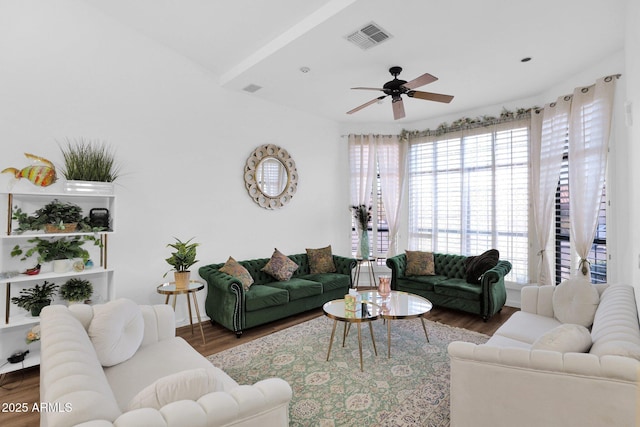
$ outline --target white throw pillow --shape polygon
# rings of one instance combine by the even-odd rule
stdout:
[[[128,410],[132,410],[140,408],[150,408],[159,409],[163,406],[169,403],[181,400],[196,400],[206,394],[215,390],[216,379],[214,370],[209,369],[199,368],[180,372],[160,378],[156,381],[139,392],[129,403]]]
[[[583,353],[588,351],[592,344],[592,340],[591,335],[588,329],[581,325],[573,324],[563,324],[547,332],[538,338],[532,345],[532,350],[546,350],[557,351],[562,353],[573,352]]]
[[[119,299],[103,304],[94,306],[94,315],[88,330],[88,334],[92,342],[100,362],[104,366],[112,366],[125,361],[132,357],[138,349],[142,341],[144,332],[144,322],[140,307],[132,301],[127,299]]]
[[[597,289],[588,281],[584,279],[568,279],[559,284],[554,291],[552,299],[552,304],[554,312],[554,317],[561,322],[581,325],[589,328],[593,323],[594,317],[599,303],[600,297]]]

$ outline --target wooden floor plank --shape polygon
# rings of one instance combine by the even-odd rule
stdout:
[[[306,321],[322,315],[322,309],[318,308],[304,313],[247,330],[237,339],[235,334],[219,325],[213,325],[207,321],[202,323],[206,342],[203,344],[199,329],[195,326],[193,335],[190,326],[178,328],[176,333],[187,341],[199,352],[204,356],[210,355]],[[39,368],[35,367],[8,374],[0,380],[0,404],[4,405],[17,404],[27,404],[28,412],[0,411],[0,424],[4,427],[33,427],[39,425],[39,413],[31,411],[34,404],[39,404]],[[425,318],[448,325],[491,335],[518,309],[505,306],[502,311],[485,322],[478,316],[458,311],[435,307]]]

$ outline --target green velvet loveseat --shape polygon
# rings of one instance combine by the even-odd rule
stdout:
[[[333,260],[337,271],[330,273],[311,274],[307,254],[297,254],[287,256],[299,266],[290,279],[286,281],[279,281],[261,270],[271,258],[238,261],[252,276],[254,282],[246,292],[239,279],[220,271],[225,263],[205,265],[199,269],[199,274],[208,283],[208,292],[205,303],[205,310],[211,320],[236,333],[237,337],[241,336],[243,330],[316,308],[331,300],[343,298],[352,285],[351,271],[356,265],[356,259],[333,255]]]
[[[497,265],[483,273],[478,284],[468,283],[466,279],[466,268],[465,264],[466,256],[434,253],[435,275],[409,276],[405,274],[407,263],[406,254],[401,254],[387,259],[386,263],[392,272],[392,279],[391,286],[392,290],[404,291],[422,296],[428,299],[436,306],[451,308],[480,315],[485,321],[501,310],[506,301],[506,290],[503,277],[511,271],[511,263],[504,260],[498,260]]]

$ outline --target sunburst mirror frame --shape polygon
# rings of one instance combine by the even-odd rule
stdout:
[[[244,174],[245,186],[251,198],[261,207],[267,209],[277,209],[281,208],[290,202],[297,190],[298,178],[298,174],[294,160],[285,149],[273,144],[266,144],[257,147],[247,159],[244,170]],[[276,195],[270,195],[265,192],[258,179],[258,171],[262,162],[268,159],[274,159],[280,162],[286,173],[286,182],[282,191]]]

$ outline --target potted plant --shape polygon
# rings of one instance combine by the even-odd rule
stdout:
[[[32,316],[39,316],[40,312],[44,306],[48,305],[51,303],[53,296],[58,288],[55,284],[44,281],[45,282],[41,285],[36,284],[33,288],[23,289],[20,292],[20,296],[11,298],[12,303],[30,312]]]
[[[96,181],[103,182],[112,182],[116,180],[119,174],[119,169],[115,159],[115,154],[105,142],[94,141],[82,138],[72,141],[67,139],[65,147],[60,147],[63,155],[64,163],[64,167],[62,171],[63,176],[68,180]]]
[[[82,214],[82,210],[79,206],[69,202],[62,202],[57,199],[55,199],[41,208],[35,211],[33,215],[29,215],[21,210],[18,206],[14,207],[12,219],[18,221],[17,233],[21,233],[27,231],[40,230],[44,229],[47,233],[74,232],[79,225],[85,231],[87,231],[87,219],[83,219]]]
[[[172,252],[171,257],[167,258],[166,262],[173,267],[173,268],[165,273],[163,277],[170,271],[174,271],[174,276],[177,289],[178,288],[184,289],[188,286],[190,273],[189,268],[198,261],[196,259],[196,247],[200,245],[197,243],[191,243],[192,238],[185,242],[175,237],[174,238],[177,242],[168,244],[167,247],[171,247],[175,249],[175,252]]]
[[[105,142],[93,141],[83,138],[75,140],[67,140],[65,146],[60,145],[64,162],[64,166],[61,171],[66,180],[65,184],[65,191],[72,192],[113,194],[113,182],[119,177],[119,167],[116,161],[114,152]]]
[[[17,244],[11,251],[11,257],[22,256],[21,260],[25,260],[37,253],[38,255],[38,263],[47,262],[54,262],[53,270],[57,273],[63,273],[69,270],[69,264],[68,260],[75,258],[81,258],[84,264],[89,260],[90,256],[89,252],[83,247],[85,240],[93,240],[95,244],[99,246],[101,241],[92,236],[76,236],[69,238],[63,238],[50,240],[36,237],[27,241],[34,245],[25,251]],[[57,261],[65,261],[63,262],[55,262]]]
[[[60,296],[71,303],[78,302],[83,302],[89,299],[93,292],[93,286],[89,280],[78,278],[69,278],[60,288]]]

